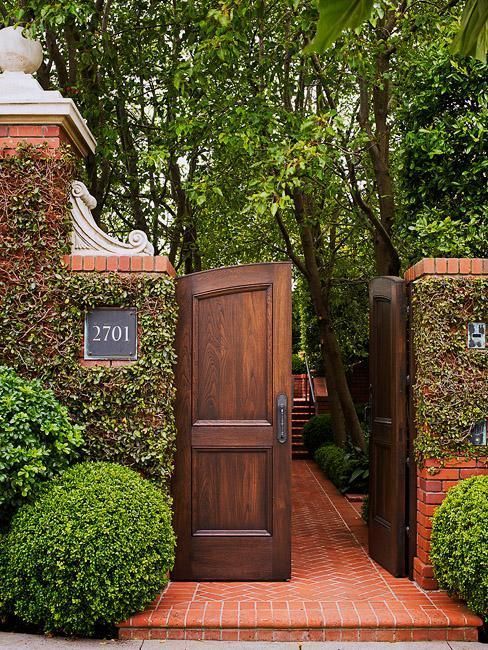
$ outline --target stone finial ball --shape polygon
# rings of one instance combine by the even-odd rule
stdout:
[[[0,30],[0,69],[4,72],[23,72],[29,74],[36,72],[42,63],[43,56],[41,43],[27,39],[22,36],[23,27],[8,27]]]

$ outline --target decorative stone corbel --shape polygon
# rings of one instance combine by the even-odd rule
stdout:
[[[70,198],[72,206],[73,225],[72,242],[72,255],[79,255],[154,255],[154,248],[143,231],[137,230],[130,232],[127,243],[120,241],[101,230],[96,223],[91,212],[97,205],[96,199],[91,195],[85,185],[79,181],[73,181]]]

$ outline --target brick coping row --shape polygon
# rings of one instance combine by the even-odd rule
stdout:
[[[488,275],[488,258],[424,258],[405,271],[404,277],[406,281],[410,282],[425,276],[431,275],[446,276],[477,276]]]
[[[75,272],[111,272],[132,273],[136,272],[157,273],[164,273],[175,279],[176,272],[167,256],[133,255],[65,255],[62,259],[63,265],[69,270]]]

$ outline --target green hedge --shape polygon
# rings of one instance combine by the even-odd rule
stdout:
[[[172,470],[175,435],[173,408],[175,394],[173,369],[176,358],[173,348],[177,314],[174,281],[161,274],[73,273],[61,265],[61,256],[70,252],[71,219],[66,200],[74,173],[74,159],[64,152],[59,158],[45,157],[33,147],[20,147],[17,156],[0,160],[0,186],[6,190],[0,193],[0,230],[5,254],[0,262],[0,364],[14,367],[23,377],[40,379],[68,409],[73,420],[85,427],[85,457],[94,460],[109,460],[130,466],[162,484],[168,480]],[[135,307],[138,311],[140,360],[131,365],[117,368],[81,367],[79,360],[83,342],[84,316],[86,311],[98,306]]]
[[[466,601],[468,606],[487,621],[488,617],[488,475],[473,477],[462,481],[450,490],[443,502],[434,513],[430,555],[436,578],[442,588]]]
[[[352,468],[348,453],[343,449],[333,444],[327,444],[320,447],[316,452],[314,458],[318,465],[336,487],[342,489],[347,485]]]
[[[312,456],[318,448],[325,444],[333,442],[333,435],[331,417],[329,414],[323,414],[312,417],[305,425],[303,431],[303,439],[304,445]]]
[[[482,351],[467,348],[467,322],[488,322],[488,279],[472,277],[450,277],[446,278],[426,278],[414,283],[412,296],[413,306],[412,315],[413,347],[415,351],[416,378],[413,386],[417,435],[414,444],[419,465],[427,458],[445,459],[459,455],[473,457],[487,452],[470,444],[468,432],[471,424],[488,417],[488,355]]]
[[[175,540],[171,525],[171,513],[167,497],[155,486],[128,468],[108,463],[84,463],[75,466],[45,485],[34,503],[22,506],[12,520],[11,527],[2,544],[0,603],[6,611],[20,618],[23,622],[39,626],[45,631],[88,636],[103,632],[107,625],[112,625],[145,608],[167,582],[167,572],[173,565]]]
[[[28,381],[20,377],[10,368],[0,365],[0,448],[1,452],[0,469],[0,524],[6,521],[14,509],[31,496],[41,481],[51,478],[65,469],[76,456],[83,442],[82,428],[71,423],[66,408],[60,405],[50,390],[44,389],[39,381]]]

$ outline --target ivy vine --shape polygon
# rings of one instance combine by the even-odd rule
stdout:
[[[163,485],[171,475],[175,440],[174,405],[175,393],[173,371],[175,361],[174,340],[177,312],[173,280],[158,274],[74,273],[62,267],[61,258],[70,248],[71,220],[67,203],[69,187],[75,173],[75,161],[65,149],[58,157],[49,156],[42,147],[20,146],[15,157],[0,159],[0,236],[2,240],[2,255],[0,259],[0,363],[14,367],[22,376],[40,379],[68,409],[73,420],[85,427],[85,458],[112,461],[130,466]],[[85,311],[96,306],[137,307],[140,334],[139,361],[120,367],[84,367],[80,365]]]
[[[414,395],[417,436],[415,443],[417,460],[420,464],[430,458],[442,460],[457,456],[473,457],[486,456],[488,448],[471,445],[470,428],[473,423],[488,417],[488,350],[467,349],[467,322],[488,322],[488,279],[471,277],[447,278],[429,278],[415,284],[413,290],[413,341],[416,363],[416,376],[414,388]]]

